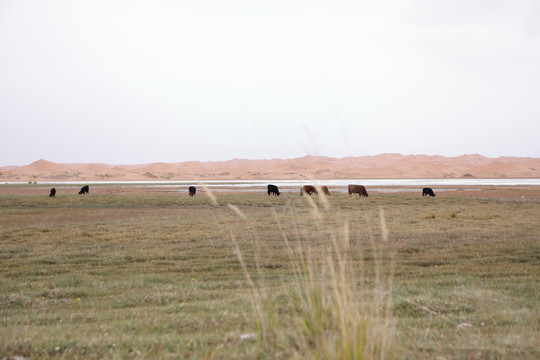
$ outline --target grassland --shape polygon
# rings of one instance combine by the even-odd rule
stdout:
[[[0,358],[17,355],[27,358],[154,358],[219,359],[328,358],[333,353],[347,355],[332,346],[347,339],[330,324],[318,330],[311,318],[327,318],[332,308],[340,307],[340,323],[366,320],[363,329],[374,334],[366,341],[386,341],[391,351],[374,357],[422,359],[540,359],[540,200],[527,200],[447,197],[427,198],[404,194],[376,194],[367,198],[348,198],[343,194],[333,194],[327,203],[294,194],[271,197],[261,194],[217,194],[217,206],[206,196],[189,197],[185,194],[120,194],[60,195],[53,199],[44,194],[0,194]],[[321,298],[320,309],[308,314],[301,314],[307,303],[318,304],[313,294]],[[331,293],[350,293],[348,308],[341,296],[329,301]],[[321,345],[325,337],[337,340],[324,350]],[[341,281],[330,275],[343,264]],[[346,316],[355,306],[362,309],[357,316]]]

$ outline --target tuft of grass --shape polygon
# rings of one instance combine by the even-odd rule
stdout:
[[[381,264],[377,264],[375,285],[370,289],[362,275],[364,271],[355,259],[361,257],[361,253],[356,253],[351,245],[348,220],[346,221],[340,234],[334,233],[330,235],[325,245],[321,247],[311,247],[309,241],[306,246],[302,241],[292,242],[288,233],[281,227],[281,235],[286,246],[289,262],[293,269],[293,279],[283,279],[284,285],[277,294],[265,292],[267,286],[264,281],[254,282],[252,274],[248,271],[244,257],[238,246],[237,240],[233,237],[237,256],[252,290],[251,302],[258,319],[258,326],[263,344],[268,351],[275,353],[276,349],[295,349],[289,355],[301,359],[391,359],[395,357],[397,348],[395,336],[391,294],[392,282],[392,273],[383,281],[381,277]],[[321,209],[308,197],[314,219],[320,220],[325,210],[329,210],[328,203]],[[388,241],[388,232],[382,208],[380,214],[382,242]],[[370,234],[371,242],[376,258],[381,261],[380,244],[375,244],[374,235]],[[242,220],[246,216],[236,208],[231,207]],[[369,302],[362,301],[366,296],[370,298]]]

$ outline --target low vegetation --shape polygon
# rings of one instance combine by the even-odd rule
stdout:
[[[214,200],[200,193],[195,197],[179,194],[58,195],[54,198],[31,194],[0,195],[0,358],[17,355],[27,358],[83,358],[290,359],[390,359],[394,358],[497,359],[540,357],[539,277],[540,271],[540,201],[533,201],[439,197],[435,198],[398,194],[370,194],[369,198],[347,198],[345,194],[335,194],[325,199],[286,193],[278,197],[261,194],[217,194]]]

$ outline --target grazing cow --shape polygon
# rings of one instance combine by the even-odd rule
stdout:
[[[280,194],[278,187],[274,185],[270,184],[267,187],[267,191],[268,195],[272,195],[279,196]]]
[[[364,186],[360,185],[348,185],[348,197],[351,197],[352,194],[357,193],[359,194],[359,197],[364,196],[364,197],[368,197],[368,194]]]
[[[304,185],[300,190],[300,195],[302,195],[305,193],[311,196],[312,193],[318,194],[317,188],[311,185]]]
[[[189,186],[189,196],[195,196],[196,194],[196,187],[192,186]]]
[[[427,196],[434,197],[436,196],[432,189],[433,188],[423,188],[422,192],[422,196]]]
[[[55,188],[51,188],[50,192],[49,197],[55,197],[56,191],[56,189]]]
[[[329,190],[327,186],[321,186],[321,188],[324,194],[326,195],[330,195],[330,194]]]
[[[87,185],[83,186],[79,192],[79,195],[84,194],[89,194],[89,187],[90,186]]]

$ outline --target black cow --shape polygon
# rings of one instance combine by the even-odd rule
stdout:
[[[436,196],[432,189],[433,188],[423,188],[422,192],[422,196],[427,196],[434,197]]]
[[[53,187],[50,191],[49,197],[55,197],[56,191],[55,187],[54,189]]]
[[[87,185],[83,186],[79,192],[79,195],[84,194],[89,194],[89,187],[90,186]]]
[[[196,194],[196,187],[192,186],[189,186],[189,196],[195,196]]]
[[[280,194],[278,187],[274,185],[270,184],[267,187],[267,191],[268,195],[272,195],[279,196]]]

